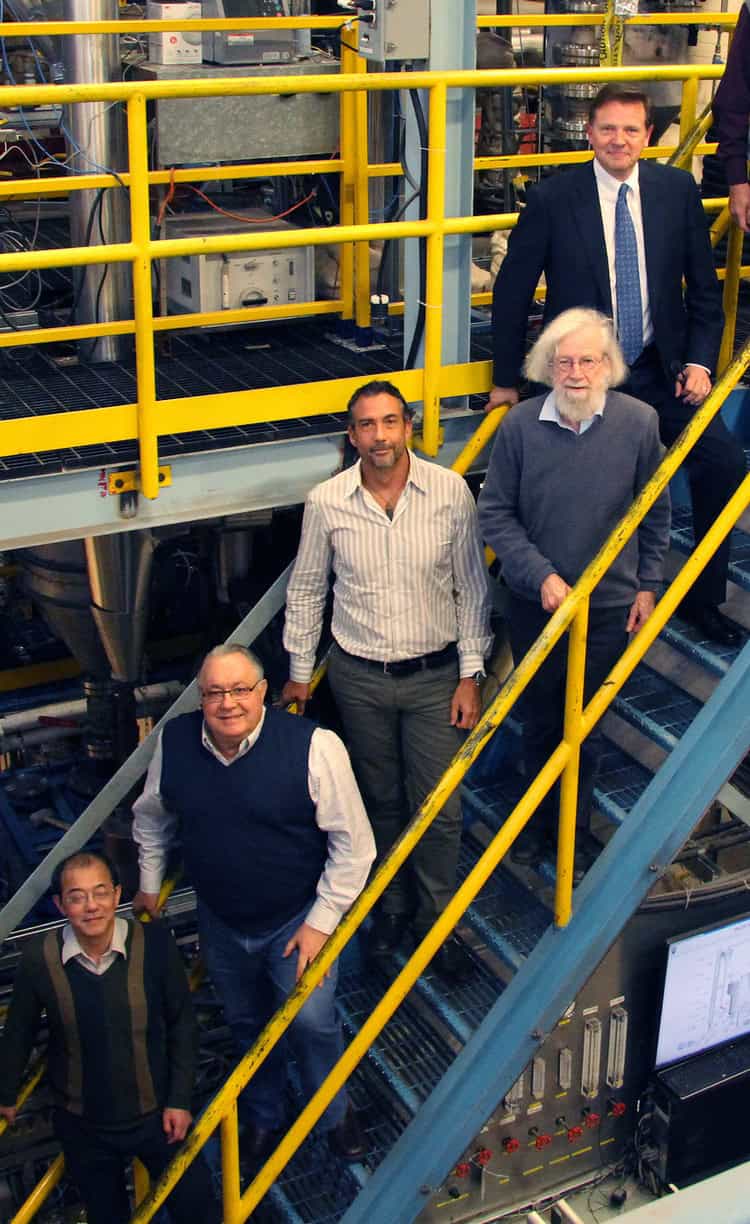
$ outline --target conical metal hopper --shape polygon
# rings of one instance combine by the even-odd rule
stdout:
[[[102,679],[110,677],[110,666],[91,612],[91,595],[84,542],[79,540],[42,546],[22,551],[20,558],[24,573],[24,587],[44,618],[54,635],[63,641],[85,674]]]
[[[133,684],[139,677],[147,622],[148,598],[154,547],[151,532],[137,530],[85,539],[85,550],[91,594],[91,612],[101,638],[113,678],[118,681]]]

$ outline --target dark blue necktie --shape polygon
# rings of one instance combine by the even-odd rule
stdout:
[[[619,189],[615,213],[615,264],[618,336],[626,362],[631,365],[643,350],[643,321],[637,245],[634,226],[627,202],[628,185],[623,183]]]

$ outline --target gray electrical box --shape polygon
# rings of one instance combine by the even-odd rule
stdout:
[[[358,24],[358,48],[361,55],[378,62],[399,60],[428,59],[430,34],[430,0],[374,0],[373,9],[361,12]]]
[[[221,64],[285,63],[294,59],[294,31],[285,29],[279,30],[272,27],[265,31],[208,31],[203,34],[203,57],[205,61]],[[224,19],[249,17],[256,18],[268,17],[273,18],[289,16],[287,0],[202,0],[202,16],[207,19],[213,17]]]
[[[269,235],[269,246],[261,250],[172,257],[166,260],[167,305],[170,314],[241,309],[254,306],[278,306],[313,301],[315,294],[315,263],[313,246],[274,249]],[[171,239],[239,232],[258,227],[252,223],[262,221],[262,227],[274,231],[294,229],[285,221],[272,221],[260,210],[247,209],[248,223],[218,217],[189,215],[166,218],[165,237]]]

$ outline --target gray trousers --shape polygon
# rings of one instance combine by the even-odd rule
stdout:
[[[353,767],[375,835],[379,861],[383,858],[448,765],[464,740],[464,733],[450,725],[450,705],[458,680],[457,661],[400,678],[381,673],[351,658],[333,644],[327,677],[340,713]],[[461,833],[460,798],[457,790],[448,801],[381,899],[383,912],[414,915],[414,929],[422,935],[448,903],[456,888],[456,869]]]

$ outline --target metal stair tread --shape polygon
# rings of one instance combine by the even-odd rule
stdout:
[[[729,578],[739,586],[746,590],[750,590],[750,535],[735,526],[730,535],[730,547]],[[692,516],[689,509],[673,508],[671,534],[671,543],[676,549],[684,554],[690,554],[694,548],[694,539],[692,525]]]
[[[392,1016],[367,1054],[368,1063],[374,1068],[410,1113],[415,1112],[453,1060],[454,1052],[437,1031],[432,1028],[407,998]],[[339,979],[337,1006],[345,1028],[351,1033],[356,1033],[380,1000],[387,984],[386,978],[369,968],[365,972],[344,974]]]
[[[750,635],[739,626],[743,638],[738,646],[726,646],[705,637],[697,627],[677,616],[673,616],[662,630],[660,637],[676,650],[716,676],[723,676],[729,669],[743,648]]]
[[[701,708],[701,703],[646,664],[640,663],[613,702],[613,708],[618,715],[668,751],[673,748]]]

